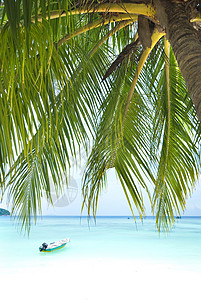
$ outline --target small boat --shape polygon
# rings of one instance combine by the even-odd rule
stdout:
[[[44,242],[39,248],[39,251],[42,252],[49,252],[60,249],[66,246],[66,244],[71,240],[68,238],[55,242],[51,242],[53,243],[48,244]]]

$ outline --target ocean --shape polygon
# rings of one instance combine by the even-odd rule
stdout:
[[[86,217],[46,217],[38,218],[37,225],[32,225],[29,238],[25,232],[20,232],[20,227],[8,217],[0,217],[0,271],[1,293],[2,299],[42,299],[97,300],[132,300],[140,298],[142,300],[152,299],[159,300],[179,299],[186,300],[192,299],[201,300],[200,284],[201,280],[201,217],[186,217],[176,220],[175,225],[168,234],[159,234],[156,228],[154,219],[150,217],[145,218],[142,224],[138,218],[136,224],[132,217],[97,217],[96,224],[92,218],[88,221]],[[38,248],[44,242],[49,243],[70,237],[70,242],[65,248],[49,253],[41,253]]]
[[[38,218],[36,225],[32,225],[29,238],[12,219],[4,216],[0,218],[0,269],[7,269],[12,268],[35,267],[40,266],[45,263],[56,263],[60,260],[68,260],[86,258],[102,258],[131,259],[158,262],[181,266],[190,269],[201,271],[201,217],[184,217],[176,221],[175,225],[170,232],[166,234],[162,232],[159,234],[155,225],[155,219],[148,217],[144,219],[143,224],[138,218],[135,224],[133,217],[97,217],[95,224],[93,217],[89,220],[85,217],[46,217]],[[37,248],[44,242],[50,243],[50,242],[70,237],[70,243],[64,248],[58,251],[51,253],[40,253]]]

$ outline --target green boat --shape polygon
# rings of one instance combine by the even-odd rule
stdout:
[[[70,239],[68,238],[61,240],[57,242],[53,242],[49,244],[45,243],[45,242],[39,247],[39,251],[42,252],[50,252],[61,249],[61,248],[65,247],[68,242],[69,244]]]

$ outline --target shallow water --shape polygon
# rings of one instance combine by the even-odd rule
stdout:
[[[171,232],[166,235],[162,233],[159,235],[155,226],[155,220],[150,217],[145,218],[143,225],[139,219],[136,225],[132,217],[97,217],[96,225],[92,218],[88,223],[87,218],[71,217],[45,217],[38,219],[37,224],[32,226],[29,238],[26,234],[20,233],[19,227],[8,217],[0,217],[0,270],[18,269],[25,268],[42,268],[48,265],[56,266],[64,260],[85,259],[91,258],[96,259],[133,259],[167,264],[182,267],[190,270],[201,271],[201,217],[184,217],[178,220]],[[50,253],[40,253],[37,248],[44,242],[48,243],[62,239],[70,236],[70,244],[61,250]]]

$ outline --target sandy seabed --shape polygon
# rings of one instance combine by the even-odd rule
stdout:
[[[201,300],[201,271],[195,271],[182,267],[172,265],[150,262],[121,259],[122,260],[99,258],[97,259],[74,259],[70,261],[64,261],[58,264],[49,266],[45,264],[31,268],[13,269],[5,269],[0,271],[1,299],[9,300],[12,299],[18,299],[22,300],[27,299],[36,299],[49,300],[58,299],[81,300],[118,300],[137,299],[172,300],[176,299],[189,300]]]

